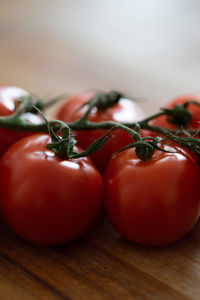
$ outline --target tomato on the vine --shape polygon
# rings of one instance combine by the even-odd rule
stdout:
[[[187,108],[188,111],[192,114],[192,118],[190,122],[187,127],[187,128],[198,129],[199,125],[200,117],[200,106],[198,106],[192,103],[190,103]],[[199,103],[200,105],[200,95],[191,95],[184,96],[176,98],[170,102],[166,105],[166,108],[170,108],[170,109],[175,107],[175,105],[182,105],[186,102],[192,100],[193,100]],[[171,130],[179,128],[174,124],[168,121],[168,117],[165,115],[163,115],[151,121],[150,124],[154,126],[158,126]]]
[[[152,159],[145,162],[140,161],[136,156],[134,149],[130,149],[120,153],[114,159],[110,161],[106,171],[104,180],[105,184],[105,207],[108,218],[115,229],[124,237],[133,242],[145,245],[162,245],[170,243],[180,238],[188,232],[196,222],[199,216],[200,204],[200,192],[199,188],[200,176],[199,167],[190,155],[179,148],[165,145],[164,148],[173,153],[166,153],[156,150]]]
[[[46,134],[37,134],[23,138],[9,148],[1,159],[0,166],[1,195],[0,200],[2,213],[6,221],[14,231],[24,238],[34,243],[52,245],[67,242],[77,237],[89,227],[99,213],[102,203],[103,182],[101,176],[90,159],[91,158],[83,158],[63,160],[55,156],[54,153],[46,148],[46,144],[50,142],[50,137]],[[75,151],[80,152],[79,148],[75,147]]]
[[[139,120],[143,117],[143,113],[137,103],[129,99],[121,98],[118,103],[104,110],[100,110],[95,107],[90,114],[88,119],[92,122],[96,122],[111,121],[128,123],[129,122],[135,122]],[[127,145],[133,142],[133,141],[129,134],[121,130],[112,130],[112,136],[104,145],[101,149],[91,155],[91,157],[98,169],[103,173],[113,153],[117,151]],[[55,117],[65,122],[69,122],[74,121],[78,119],[83,115],[87,108],[87,105],[79,109],[82,105],[90,100],[95,95],[93,91],[89,91],[72,97],[64,102],[60,107]],[[84,149],[88,148],[90,144],[104,135],[108,130],[90,130],[88,131],[76,131],[76,137],[78,146],[79,145]]]
[[[16,99],[20,97],[27,96],[28,94],[26,91],[20,88],[16,87],[1,86],[0,89],[0,116],[8,116],[12,115],[15,111],[16,107],[15,103]],[[0,156],[14,143],[19,140],[19,139],[28,135],[30,135],[30,132],[21,132],[10,130],[4,128],[0,128]],[[42,120],[40,116],[32,113],[27,112],[22,115],[23,119],[29,123],[38,124],[42,122]]]

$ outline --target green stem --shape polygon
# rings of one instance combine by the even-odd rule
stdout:
[[[83,115],[77,122],[77,124],[78,122],[80,126],[85,124],[87,121],[90,114],[92,110],[96,105],[98,101],[99,97],[99,94],[96,94],[94,98],[90,101],[89,101],[87,105],[88,105],[88,107],[86,111]]]
[[[13,118],[13,114],[12,116],[4,117],[0,117],[0,127],[16,131],[35,132],[48,132],[48,130],[46,124],[47,123],[35,124],[28,123],[21,118]]]
[[[38,108],[43,110],[48,108],[52,106],[69,97],[69,95],[67,94],[64,94],[57,96],[51,99],[44,102],[43,100]]]
[[[72,130],[93,130],[106,129],[110,129],[113,127],[123,130],[132,135],[134,131],[130,128],[135,128],[137,123],[138,124],[140,125],[141,129],[145,129],[154,131],[163,135],[165,135],[171,137],[171,135],[175,134],[176,130],[165,130],[164,128],[160,127],[152,126],[147,123],[146,124],[146,119],[144,119],[136,123],[119,123],[111,121],[101,122],[91,122],[89,121],[81,123],[80,120],[72,122],[66,123]],[[21,122],[16,122],[16,119],[12,116],[4,117],[0,117],[0,127],[6,128],[9,129],[16,131],[21,131],[44,132],[48,132],[47,126],[45,122],[44,122],[40,124],[31,124],[26,122],[22,120]],[[51,120],[49,122],[51,126],[56,126],[54,125],[58,124],[58,120]],[[190,133],[194,133],[197,131],[193,130],[189,130]],[[156,114],[156,116],[160,115],[161,114]],[[149,119],[153,117],[154,116],[147,118]],[[170,136],[168,135],[171,134]]]
[[[200,106],[200,103],[195,100],[191,100],[193,99],[187,101],[182,105],[186,108],[187,108],[189,104],[193,104],[197,106]]]
[[[128,133],[133,137],[134,135],[136,139],[138,139],[140,135],[124,123],[125,124],[114,122],[115,121],[97,122],[92,122],[88,121],[80,122],[80,120],[79,120],[69,123],[68,122],[69,127],[74,130],[93,130],[106,129],[110,129],[114,127],[117,129],[120,129]],[[137,123],[133,123],[132,122],[131,127],[135,127]]]
[[[54,128],[55,131],[57,132],[61,132],[63,140],[64,139],[69,138],[70,136],[70,127],[65,122],[58,120],[51,120],[53,121],[48,121],[49,125]]]
[[[147,125],[143,127],[143,129],[147,129],[158,133],[173,141],[186,148],[190,150],[199,157],[200,155],[200,139],[198,139],[194,137],[182,137],[174,135],[173,133],[168,130],[161,127],[153,126],[146,124]]]
[[[64,140],[70,137],[70,130],[85,130],[114,129],[118,129],[122,130],[126,132],[131,136],[134,141],[142,141],[138,128],[145,129],[156,132],[179,144],[184,147],[188,148],[192,151],[199,157],[200,153],[200,139],[193,137],[183,137],[175,135],[176,131],[170,131],[161,127],[153,126],[148,122],[158,117],[166,114],[166,112],[164,111],[154,114],[136,123],[119,123],[111,121],[101,122],[90,122],[88,119],[90,113],[95,106],[99,98],[98,93],[95,98],[88,103],[88,108],[84,115],[78,120],[70,123],[65,123],[61,121],[55,120],[49,121],[48,124],[54,128],[55,132],[60,131]],[[2,117],[1,115],[0,120],[0,126],[5,128],[17,131],[42,132],[48,132],[48,127],[46,122],[39,124],[31,124],[24,121],[21,117],[25,110],[30,106],[31,102],[31,98],[26,96],[12,116]],[[137,130],[133,130],[134,127]]]
[[[26,96],[25,98],[24,96],[22,103],[21,101],[18,107],[14,113],[10,116],[7,118],[11,119],[16,120],[21,117],[21,116],[29,106],[31,103],[31,98],[30,96]]]
[[[163,111],[159,112],[148,117],[138,122],[139,125],[140,123],[140,127],[142,123],[148,123],[148,122],[161,116],[167,114]],[[131,123],[130,124],[131,126]]]

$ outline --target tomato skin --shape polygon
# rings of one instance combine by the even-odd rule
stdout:
[[[24,90],[20,88],[16,87],[7,87],[1,86],[0,89],[0,116],[8,116],[13,114],[15,110],[15,103],[14,103],[17,98],[28,95],[28,93]],[[0,142],[1,140],[0,149],[0,156],[14,143],[23,137],[30,135],[30,132],[20,132],[9,130],[4,128],[0,128]],[[29,123],[33,123],[37,124],[42,122],[42,121],[41,117],[35,114],[29,113],[25,113],[21,116]]]
[[[114,121],[117,122],[135,122],[139,120],[144,116],[138,105],[131,100],[130,99],[122,98],[118,103],[111,107],[103,111],[97,110],[95,107],[92,111],[88,119],[92,122]],[[109,161],[113,153],[117,151],[127,145],[133,142],[133,141],[129,134],[121,130],[112,130],[112,136],[104,145],[101,149],[91,155],[91,157],[99,171],[103,174]],[[81,105],[87,102],[95,95],[93,91],[74,96],[69,99],[61,106],[56,115],[56,118],[66,122],[74,121],[80,118],[86,110],[88,108],[84,107],[78,111],[77,110]],[[77,144],[84,149],[88,148],[88,146],[96,140],[103,136],[108,130],[91,130],[89,131],[76,131]]]
[[[105,208],[108,218],[115,229],[124,237],[133,242],[144,245],[156,246],[168,244],[180,238],[191,229],[198,219],[200,206],[200,197],[199,184],[200,176],[199,167],[189,155],[182,150],[181,153],[165,153],[156,151],[152,159],[148,161],[144,162],[137,160],[134,149],[129,149],[117,155],[115,159],[111,160],[106,171],[104,180],[105,184]],[[166,147],[171,151],[177,150],[177,147]]]
[[[195,129],[198,129],[199,125],[198,123],[200,120],[200,107],[197,106],[193,104],[189,104],[187,108],[192,114],[192,119],[190,123],[187,127]],[[173,108],[174,106],[178,104],[181,105],[183,104],[187,101],[192,100],[196,101],[200,103],[200,95],[196,95],[190,94],[192,95],[183,96],[176,98],[170,102],[165,106],[168,108]],[[171,130],[179,128],[176,125],[169,122],[168,121],[166,116],[161,116],[151,121],[150,124],[154,126],[158,126]]]
[[[49,245],[64,243],[69,241],[77,237],[89,227],[99,213],[102,203],[103,182],[101,176],[89,158],[62,160],[54,156],[53,152],[46,149],[46,143],[50,141],[49,136],[44,134],[37,134],[22,139],[8,149],[2,158],[0,166],[1,170],[0,175],[0,179],[2,184],[1,191],[1,208],[5,221],[9,224],[12,229],[22,237],[34,243]]]

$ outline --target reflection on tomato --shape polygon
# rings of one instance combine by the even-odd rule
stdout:
[[[101,176],[89,158],[85,158],[65,160],[55,157],[54,153],[46,149],[46,144],[51,141],[48,135],[40,134],[36,134],[31,136],[23,138],[8,149],[2,158],[0,166],[1,170],[0,176],[1,184],[1,207],[4,218],[14,231],[24,238],[32,242],[47,245],[52,245],[67,242],[77,237],[89,227],[99,213],[102,202],[102,198],[103,184]],[[76,146],[74,151],[81,151]]]
[[[131,149],[125,151],[117,155],[115,159],[111,160],[107,168],[104,179],[105,185],[105,207],[108,218],[115,229],[124,237],[131,241],[145,245],[162,245],[170,243],[178,239],[188,232],[196,222],[199,216],[200,200],[200,192],[199,188],[200,176],[199,167],[188,153],[183,151],[179,152],[181,148],[165,146],[165,149],[174,153],[163,153],[156,150],[152,159],[145,162],[140,161],[135,154],[135,150]]]
[[[17,87],[0,87],[0,116],[8,116],[13,114],[15,110],[15,100],[20,97],[28,95],[28,93],[22,89]],[[1,140],[0,149],[0,157],[9,147],[10,146],[21,138],[30,134],[30,132],[19,132],[6,129],[2,128],[0,128],[0,142]],[[35,114],[26,112],[21,117],[29,123],[32,123],[37,124],[42,122],[42,121],[41,117]]]
[[[105,110],[97,110],[97,108],[93,109],[88,119],[93,122],[111,121],[120,122],[135,122],[139,120],[143,117],[143,113],[137,104],[133,101],[125,98],[121,98],[119,102],[113,106]],[[129,134],[124,132],[120,130],[114,130],[112,133],[112,137],[107,141],[101,149],[91,155],[91,157],[98,169],[103,173],[110,159],[112,154],[117,151],[121,148],[129,144],[133,141]],[[56,115],[56,118],[66,122],[74,121],[80,118],[86,110],[87,106],[84,107],[78,110],[79,107],[90,100],[94,96],[94,92],[90,91],[70,98],[63,103],[60,108]],[[92,130],[88,131],[76,131],[76,137],[78,144],[84,149],[88,148],[91,143],[103,136],[106,132],[106,130]]]

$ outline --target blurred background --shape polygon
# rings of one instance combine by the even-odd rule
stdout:
[[[82,0],[59,0],[55,1],[43,0],[0,0],[0,84],[15,85],[26,89],[42,96],[53,96],[66,92],[75,93],[92,88],[96,88],[105,90],[116,89],[123,91],[129,95],[143,100],[142,105],[146,113],[152,112],[175,96],[186,93],[200,93],[200,36],[199,32],[200,24],[200,1],[196,0]]]

